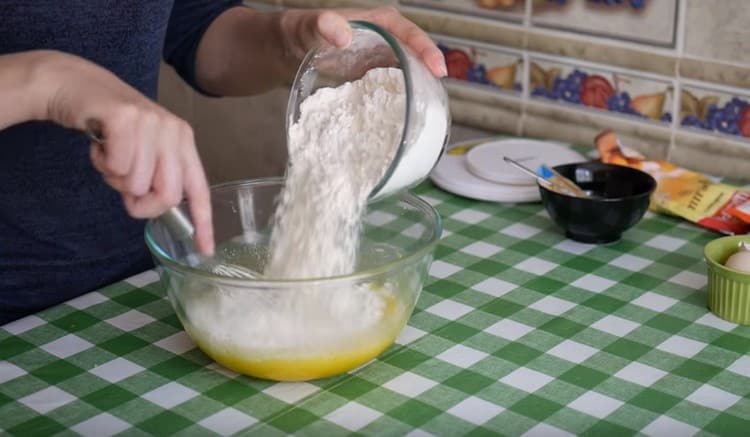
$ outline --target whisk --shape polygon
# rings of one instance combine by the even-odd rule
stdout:
[[[241,279],[257,279],[259,274],[243,266],[216,260],[215,258],[189,256],[188,260],[193,266],[200,267],[214,274],[230,278]],[[194,228],[189,218],[177,207],[173,207],[168,210],[157,219],[164,223],[178,240],[193,245]]]
[[[200,267],[214,274],[225,277],[237,279],[257,279],[259,274],[243,266],[224,262],[220,262],[212,258],[206,257],[188,256],[188,262],[194,267]],[[182,241],[194,247],[194,239],[195,230],[193,225],[189,218],[177,207],[172,207],[159,217],[158,220],[164,223],[174,235],[178,241]],[[86,133],[90,140],[99,145],[105,145],[105,139],[98,129],[88,129]]]

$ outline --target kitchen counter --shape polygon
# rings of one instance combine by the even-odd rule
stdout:
[[[440,211],[446,227],[429,278],[411,320],[395,344],[369,365],[339,377],[305,383],[276,383],[240,376],[213,363],[197,349],[183,331],[153,270],[0,328],[0,435],[71,434],[97,435],[192,434],[323,435],[461,435],[469,433],[542,436],[561,435],[741,435],[750,430],[750,329],[715,318],[706,308],[706,280],[702,249],[715,235],[673,218],[649,214],[619,242],[601,247],[567,241],[539,204],[506,205],[478,202],[453,196],[426,182],[416,191]]]

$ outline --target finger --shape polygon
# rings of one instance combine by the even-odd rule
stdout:
[[[151,218],[159,216],[165,212],[170,208],[179,204],[182,199],[182,171],[180,167],[179,158],[173,153],[160,149],[155,168],[153,180],[153,190],[146,195],[138,197],[130,195],[132,198],[129,204],[129,213],[135,217],[142,218]]]
[[[340,14],[332,11],[323,11],[316,16],[314,24],[314,32],[319,39],[321,39],[331,45],[341,48],[347,47],[351,43],[353,35],[352,30],[346,18]]]
[[[212,213],[210,197],[210,191],[204,171],[198,155],[194,148],[193,148],[190,154],[186,155],[184,162],[184,177],[183,177],[185,193],[187,198],[191,216],[195,230],[194,240],[198,251],[206,255],[212,255],[215,248],[212,220]]]
[[[92,164],[96,170],[104,175],[109,173],[106,167],[106,159],[105,154],[103,148],[100,144],[96,143],[91,143],[90,150],[90,157]]]
[[[137,218],[152,218],[160,216],[170,208],[179,204],[181,200],[182,184],[178,160],[173,156],[165,159],[162,155],[157,160],[153,181],[154,181],[153,190],[144,196],[137,196],[127,193],[123,196],[126,201],[126,206],[130,215]]]
[[[132,167],[136,149],[138,146],[138,136],[133,128],[136,125],[141,109],[136,107],[126,106],[118,109],[116,114],[111,117],[111,122],[105,126],[106,131],[104,133],[107,142],[103,145],[105,156],[105,165],[108,173],[112,173],[118,176],[126,176]]]
[[[164,206],[164,201],[155,193],[151,193],[144,196],[137,197],[129,194],[123,195],[124,204],[129,215],[135,218],[143,219],[148,218],[154,218],[163,214],[168,208]]]
[[[104,175],[103,173],[103,178],[106,184],[123,195],[131,195],[126,188],[127,184],[125,178],[117,176],[111,175]]]
[[[128,191],[132,194],[137,197],[143,196],[149,193],[153,184],[153,178],[155,170],[156,162],[157,135],[158,123],[156,119],[149,118],[143,121],[137,136],[138,147],[135,153],[132,166],[126,178],[126,186]]]
[[[363,19],[367,19],[381,26],[407,45],[427,66],[434,75],[439,77],[443,77],[447,75],[447,68],[445,64],[444,56],[432,39],[420,28],[415,24],[401,15],[395,8],[389,7],[377,9],[373,11],[357,12],[353,13],[351,18]]]
[[[96,143],[92,143],[90,151],[91,159],[94,168],[101,173],[105,183],[118,192],[125,194],[128,192],[125,178],[121,176],[116,176],[108,171],[106,168],[104,152],[100,144]]]

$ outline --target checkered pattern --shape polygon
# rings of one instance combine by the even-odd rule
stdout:
[[[452,196],[426,184],[417,189],[444,217],[445,231],[428,281],[409,324],[396,343],[372,364],[345,375],[309,383],[279,384],[244,377],[211,363],[185,335],[152,271],[0,328],[0,432],[14,435],[53,434],[67,430],[85,435],[140,434],[229,434],[245,432],[261,435],[339,435],[353,433],[387,435],[453,435],[495,433],[536,436],[559,435],[746,435],[750,427],[750,329],[717,319],[707,311],[702,247],[716,236],[674,219],[650,214],[618,243],[604,246],[583,245],[565,239],[538,204],[510,206],[477,202]],[[388,227],[384,241],[396,234],[417,235],[419,230],[385,212],[369,219],[373,225]]]

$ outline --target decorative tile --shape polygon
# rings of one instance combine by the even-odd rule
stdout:
[[[401,0],[400,3],[407,6],[416,6],[431,9],[472,15],[486,18],[497,19],[514,22],[519,22],[523,20],[524,8],[525,0],[487,0],[477,1],[455,0]]]
[[[481,86],[488,90],[497,91],[501,90],[507,92],[518,94],[522,88],[523,67],[522,56],[519,52],[504,50],[490,46],[438,35],[434,36],[445,57],[448,70],[448,75],[451,79]]]
[[[577,105],[637,119],[647,119],[667,124],[672,122],[672,83],[666,79],[661,80],[639,76],[633,73],[600,67],[583,66],[572,60],[550,59],[532,55],[530,62],[530,72],[529,83],[532,98],[551,100],[559,103]]]
[[[548,0],[532,2],[533,8],[532,25],[571,31],[578,33],[604,37],[612,37],[625,40],[670,47],[674,47],[677,24],[677,0],[648,1],[644,0]]]
[[[680,94],[680,126],[684,129],[693,129],[744,138],[750,138],[750,96],[737,91],[712,89],[689,85],[683,85]]]
[[[748,26],[747,13],[737,13],[746,10],[747,5],[746,0],[723,0],[719,2],[711,2],[703,0],[687,0],[685,18],[685,49],[686,53],[702,58],[708,58],[729,61],[735,63],[750,64],[750,54],[747,49],[747,42],[750,38],[750,30]]]

